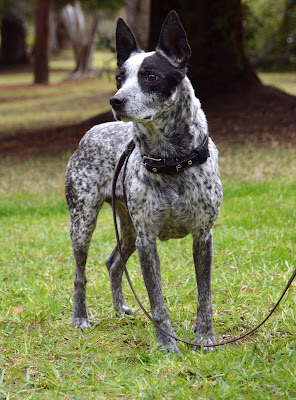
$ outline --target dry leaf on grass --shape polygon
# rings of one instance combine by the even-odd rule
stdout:
[[[242,286],[241,290],[242,292],[246,292],[246,294],[252,294],[254,290],[246,285],[245,285],[243,286]]]
[[[12,310],[13,312],[18,313],[23,313],[24,312],[24,308],[21,306],[16,306],[18,307],[13,307]]]

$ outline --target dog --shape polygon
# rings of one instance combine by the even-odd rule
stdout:
[[[189,234],[193,236],[193,256],[196,273],[198,292],[197,314],[194,327],[196,343],[215,344],[211,290],[212,256],[212,227],[218,215],[222,199],[222,191],[218,163],[218,152],[214,143],[209,137],[206,118],[186,73],[187,62],[190,56],[190,49],[184,29],[176,12],[170,11],[162,27],[158,44],[155,51],[145,52],[140,49],[132,32],[123,19],[118,18],[116,32],[116,46],[119,71],[116,77],[118,91],[110,100],[115,121],[98,125],[89,130],[81,140],[78,148],[70,159],[67,167],[65,185],[70,218],[70,233],[76,265],[74,283],[74,309],[72,322],[75,328],[85,329],[90,327],[86,304],[86,275],[85,270],[89,246],[99,212],[104,202],[111,204],[111,185],[115,166],[127,143],[133,138],[135,147],[127,162],[124,179],[121,171],[116,188],[116,212],[120,221],[120,241],[125,262],[137,248],[137,251],[153,317],[158,324],[170,334],[175,335],[163,297],[159,256],[157,252],[156,238],[165,241],[171,238],[181,238]],[[131,314],[134,310],[126,305],[122,289],[123,268],[117,245],[105,262],[109,273],[114,308],[117,312]],[[156,328],[157,344],[165,351],[178,352],[177,341]],[[197,166],[185,156],[202,144],[208,154]],[[177,163],[175,170],[159,173],[157,165],[166,165],[166,160]],[[188,161],[187,169],[180,160]]]

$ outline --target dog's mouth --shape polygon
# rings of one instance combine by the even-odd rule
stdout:
[[[123,116],[117,112],[112,108],[112,112],[115,120],[118,121],[122,121],[122,118]]]
[[[123,115],[119,114],[114,114],[115,119],[116,121],[129,122],[133,120],[133,119]]]
[[[119,113],[113,109],[112,108],[113,115],[115,119],[115,120],[124,122],[128,122],[132,121],[137,122],[148,122],[153,120],[153,116],[151,115],[149,115],[140,119],[141,118],[136,118],[122,114]]]
[[[153,120],[153,116],[151,115],[146,117],[142,120],[145,121],[152,121]]]
[[[120,121],[127,122],[132,120],[133,119],[129,117],[122,113],[120,113],[117,111],[115,111],[112,107],[112,112],[114,117],[116,121]]]

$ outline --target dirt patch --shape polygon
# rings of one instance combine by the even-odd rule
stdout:
[[[223,140],[228,140],[241,143],[252,143],[261,144],[269,142],[277,143],[282,146],[292,146],[296,144],[296,97],[292,96],[273,87],[258,84],[253,86],[248,94],[221,96],[205,104],[211,135],[219,141]]]
[[[0,139],[0,157],[18,159],[27,159],[33,157],[38,157],[62,154],[76,149],[80,140],[87,130],[89,130],[94,125],[110,121],[112,120],[111,113],[109,112],[75,125],[69,125],[47,129],[42,129],[34,131],[24,131],[15,135],[3,136]]]
[[[222,95],[204,103],[203,107],[206,113],[209,125],[211,137],[217,142],[227,141],[228,142],[265,144],[270,143],[281,146],[296,146],[296,98],[274,88],[260,85],[256,85],[245,94]],[[24,159],[32,157],[39,157],[64,153],[76,149],[80,140],[87,130],[94,125],[112,120],[112,116],[109,112],[72,126],[66,126],[29,132],[24,132],[11,136],[0,137],[0,156],[18,159]]]

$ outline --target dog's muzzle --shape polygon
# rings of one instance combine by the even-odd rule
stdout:
[[[121,96],[116,95],[110,98],[110,103],[112,107],[115,111],[119,111],[121,109],[125,102],[125,98]]]

